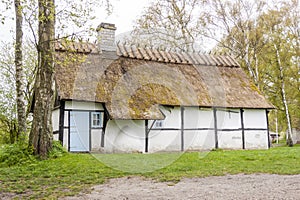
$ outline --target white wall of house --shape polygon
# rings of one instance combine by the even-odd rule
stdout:
[[[149,134],[149,147],[148,152],[152,152],[169,151],[180,151],[181,149],[181,135],[180,131],[176,130],[164,130],[156,131],[152,130]]]
[[[69,142],[68,144],[69,138],[69,130],[68,129],[64,129],[63,134],[63,145],[67,150],[69,147]]]
[[[214,126],[214,120],[213,113],[212,109],[202,109],[198,107],[185,107],[184,110],[184,127],[185,129],[202,128],[213,128]]]
[[[94,151],[99,151],[101,148],[101,141],[102,129],[91,129],[91,150]]]
[[[247,129],[267,129],[265,130],[245,130],[245,148],[248,149],[268,149],[268,137],[269,137],[267,132],[268,124],[267,125],[266,111],[263,109],[245,109],[244,112],[244,128]]]
[[[160,108],[164,115],[165,115],[165,119],[161,121],[163,126],[159,127],[157,126],[156,121],[152,120],[148,120],[148,129],[152,129],[149,133],[148,140],[149,145],[148,152],[170,151],[180,151],[181,149],[181,134],[179,128],[180,130],[181,118],[181,112],[180,107],[165,107],[161,106]],[[151,128],[151,126],[154,122],[154,124]],[[167,130],[162,130],[165,129]]]
[[[242,131],[218,131],[218,147],[224,149],[241,149],[243,148],[242,137]]]
[[[217,125],[218,129],[236,129],[241,128],[241,123],[240,110],[238,109],[229,109],[225,110],[219,109],[221,110],[217,110]]]
[[[52,112],[52,124],[53,132],[58,131],[59,129],[59,114],[60,110],[58,109],[54,109]]]
[[[184,130],[184,149],[187,150],[204,150],[211,149],[215,147],[215,138],[214,131],[208,129],[212,129],[214,126],[214,120],[213,113],[212,109],[195,107],[185,107],[184,110],[184,129],[195,129],[193,130]],[[206,129],[208,130],[195,130],[199,128],[202,129]]]
[[[245,148],[248,149],[268,149],[268,136],[267,131],[260,131],[257,130],[253,131],[245,131]]]
[[[265,109],[245,109],[244,112],[244,128],[262,128],[267,129],[268,125],[267,124],[267,120],[266,116]]]
[[[145,121],[143,120],[109,120],[107,124],[105,135],[104,148],[104,152],[144,152],[145,138]]]
[[[221,130],[218,131],[218,146],[219,148],[228,149],[241,149],[243,148],[242,137],[242,131],[240,130],[235,130],[237,129],[241,129],[241,119],[240,110],[238,109],[227,109],[221,110],[223,109],[218,109],[216,113],[217,117],[217,128]]]
[[[185,130],[184,135],[184,149],[187,150],[207,150],[215,148],[215,132],[212,130],[200,130],[196,131],[192,130]]]
[[[181,107],[167,107],[161,106],[161,110],[165,116],[161,127],[153,126],[149,133],[148,140],[148,152],[169,151],[180,151],[183,144],[184,150],[206,150],[215,148],[215,141],[214,118],[213,109],[209,108],[189,107],[184,107],[184,126],[183,143],[182,145],[181,118]],[[94,151],[100,150],[106,152],[145,152],[145,120],[109,120],[106,129],[104,140],[104,148],[101,147],[102,129],[91,129],[91,149]],[[226,149],[243,149],[241,117],[240,109],[217,109],[216,116],[217,114],[218,142],[218,147]],[[268,147],[267,121],[265,109],[244,109],[243,115],[244,121],[244,140],[246,149],[252,149],[256,148],[267,149]],[[103,110],[103,106],[99,103],[85,102],[67,101],[65,105],[65,109],[74,110],[84,110],[88,111],[99,110]],[[65,111],[63,145],[68,149],[68,128],[69,124],[68,113],[70,111]],[[55,109],[52,114],[53,130],[55,131],[59,130],[59,109]],[[150,128],[154,120],[148,120],[148,128]],[[58,140],[58,134],[55,134],[53,139]]]

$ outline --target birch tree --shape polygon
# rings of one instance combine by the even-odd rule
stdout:
[[[17,138],[23,140],[25,139],[26,128],[26,105],[24,95],[25,91],[24,84],[24,80],[23,59],[23,53],[22,49],[23,39],[23,15],[22,13],[23,9],[20,0],[16,0],[14,1],[15,7],[15,14],[16,20],[15,18],[16,26],[16,32],[15,53],[15,71],[16,93],[17,116],[18,121]],[[22,138],[18,138],[21,136],[22,134]]]
[[[292,135],[292,121],[294,121],[296,128],[299,121],[299,115],[296,114],[300,112],[299,103],[299,94],[300,90],[299,86],[300,76],[298,69],[299,65],[299,45],[300,31],[298,26],[300,22],[297,10],[297,1],[293,1],[288,3],[284,2],[280,8],[270,10],[265,14],[261,16],[261,21],[267,43],[264,49],[264,54],[260,55],[263,60],[263,64],[268,67],[269,71],[266,74],[266,80],[269,79],[269,85],[267,85],[265,90],[271,98],[270,100],[278,100],[273,102],[284,115],[287,129],[287,143],[289,146],[293,146]],[[291,108],[293,108],[294,112],[291,116]]]
[[[258,56],[264,44],[263,41],[263,35],[257,27],[258,26],[257,17],[264,11],[267,6],[266,2],[263,0],[256,1],[250,0],[236,0],[232,1],[226,0],[213,0],[204,2],[205,11],[200,15],[200,22],[203,27],[201,34],[205,37],[216,41],[217,43],[218,49],[229,52],[239,59],[241,65],[248,73],[252,78],[255,84],[260,88],[260,76],[258,66]]]

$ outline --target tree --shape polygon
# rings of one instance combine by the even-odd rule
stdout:
[[[288,130],[287,142],[291,145],[292,125],[293,120],[299,123],[299,105],[299,88],[299,70],[297,73],[297,68],[299,61],[299,16],[297,11],[297,1],[283,2],[285,1],[276,1],[276,4],[267,4],[262,1],[247,1],[239,0],[234,2],[217,0],[208,1],[210,7],[209,12],[203,14],[202,19],[203,26],[206,27],[202,33],[205,37],[213,38],[218,41],[218,47],[214,50],[218,51],[233,52],[240,62],[242,67],[249,73],[258,87],[279,110],[278,115],[283,115],[286,117],[280,117],[280,124],[283,131]],[[215,36],[222,29],[223,37],[219,38]],[[293,107],[294,112],[291,116],[290,107]]]
[[[15,53],[15,74],[16,80],[15,78],[16,86],[16,92],[17,98],[16,96],[17,114],[18,123],[17,134],[17,139],[24,139],[24,136],[26,132],[27,127],[26,126],[26,108],[24,96],[25,91],[24,86],[24,80],[23,59],[22,51],[23,37],[23,32],[22,28],[23,20],[22,10],[23,10],[20,0],[16,0],[14,1],[15,5],[16,27],[16,32]],[[22,138],[18,138],[21,136],[22,134]]]
[[[9,140],[1,140],[6,143],[13,143],[17,141],[17,115],[16,84],[16,78],[14,48],[12,43],[0,43],[0,81],[1,79],[0,88],[0,130],[2,138],[9,138]],[[25,104],[28,108],[28,103],[30,100],[32,92],[34,76],[34,72],[36,65],[36,54],[34,50],[35,48],[26,39],[23,43],[23,48],[27,49],[26,53],[23,57],[23,69],[26,79],[24,79],[24,96]],[[27,110],[25,117],[28,120],[29,110],[27,107]],[[24,135],[22,135],[22,139],[25,140]],[[29,121],[27,121],[27,126],[29,125]]]
[[[39,38],[37,47],[38,51],[38,65],[35,83],[35,93],[34,112],[32,126],[29,138],[29,145],[34,147],[34,153],[38,155],[45,159],[52,147],[52,113],[54,98],[54,90],[53,85],[54,81],[54,59],[55,25],[55,7],[54,0],[39,0],[38,3],[39,8],[38,37]]]
[[[268,72],[264,73],[266,74],[265,80],[268,80],[269,84],[266,86],[265,91],[277,106],[281,114],[284,114],[287,132],[287,143],[289,146],[293,146],[292,135],[292,122],[294,122],[296,128],[299,121],[299,114],[300,110],[299,105],[299,95],[300,89],[299,84],[300,80],[299,67],[299,46],[300,31],[298,26],[299,22],[299,18],[297,10],[297,1],[287,2],[283,2],[280,8],[277,8],[270,10],[265,14],[261,16],[261,26],[265,33],[266,43],[264,50],[264,54],[260,55],[265,66],[268,66]],[[292,115],[291,110],[295,110]]]
[[[242,68],[244,68],[252,78],[255,84],[260,88],[260,75],[258,67],[258,56],[264,44],[263,40],[264,40],[262,32],[257,27],[257,17],[264,11],[267,6],[264,0],[257,1],[239,0],[229,1],[231,0],[212,0],[204,3],[205,10],[200,17],[200,22],[203,27],[201,33],[203,36],[217,41],[217,46],[216,51],[220,50],[222,51],[229,52],[234,55],[239,59]]]
[[[198,38],[200,26],[197,22],[197,17],[200,10],[199,9],[200,7],[199,0],[160,0],[153,3],[148,7],[144,13],[136,22],[134,30],[131,35],[130,42],[153,46],[154,47],[172,48],[176,50],[192,51],[198,48],[194,45]]]
[[[34,153],[42,158],[46,158],[52,147],[52,112],[54,101],[54,56],[55,52],[54,45],[56,41],[55,36],[56,16],[64,16],[57,21],[69,19],[79,27],[85,26],[85,20],[90,19],[89,13],[94,9],[92,4],[90,5],[91,1],[81,1],[78,3],[79,9],[75,6],[74,1],[66,1],[70,3],[56,14],[56,8],[54,0],[38,0],[38,37],[34,35],[34,39],[38,38],[37,46],[38,58],[38,67],[37,67],[34,91],[35,96],[34,101],[33,119],[31,131],[29,137],[29,145],[34,147]],[[34,23],[29,23],[32,31],[34,29]],[[65,27],[62,25],[60,30],[63,31]],[[89,5],[86,11],[84,5]],[[108,7],[109,1],[106,1]],[[71,6],[71,10],[67,9]],[[29,17],[27,21],[31,21]],[[82,13],[79,11],[85,11]]]

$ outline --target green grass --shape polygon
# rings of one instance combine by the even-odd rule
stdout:
[[[73,195],[81,191],[88,191],[91,185],[100,184],[111,178],[136,175],[156,179],[162,181],[171,181],[176,182],[185,177],[201,177],[219,175],[243,173],[247,174],[254,173],[295,174],[300,174],[300,145],[292,147],[278,147],[267,150],[249,150],[227,151],[220,150],[207,153],[190,152],[182,154],[177,153],[137,154],[107,154],[103,155],[99,154],[94,155],[88,154],[67,154],[61,158],[47,160],[19,166],[0,168],[0,198],[2,193],[14,193],[18,195],[22,198],[42,199],[54,199],[61,196],[69,195]]]

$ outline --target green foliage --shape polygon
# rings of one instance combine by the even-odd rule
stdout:
[[[34,156],[32,156],[33,151],[24,144],[14,143],[15,144],[4,145],[0,146],[0,167],[10,167],[16,165],[22,165],[27,163],[31,163],[35,161],[36,160]]]
[[[52,146],[53,144],[51,151],[49,153],[49,158],[58,158],[63,156],[68,153],[66,149],[64,148],[60,142],[61,141],[53,141],[53,142]]]

